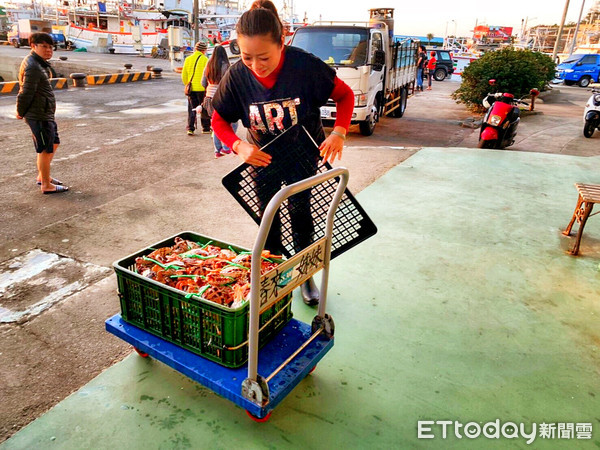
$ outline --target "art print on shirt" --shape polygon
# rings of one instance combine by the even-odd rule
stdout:
[[[297,108],[301,103],[300,97],[272,100],[264,102],[258,102],[250,104],[248,113],[250,121],[250,127],[251,131],[266,134],[276,135],[297,124],[298,122],[298,112]]]

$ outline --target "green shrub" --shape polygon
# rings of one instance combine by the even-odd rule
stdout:
[[[538,88],[541,92],[554,77],[555,71],[555,65],[551,58],[544,54],[527,50],[520,50],[512,48],[506,48],[501,50],[486,53],[481,58],[470,63],[463,72],[461,86],[451,95],[457,102],[466,104],[468,108],[478,109],[485,95],[493,89],[494,92],[508,92],[514,94],[517,99],[527,95],[532,88]],[[496,85],[492,89],[488,83],[490,79],[496,79]]]

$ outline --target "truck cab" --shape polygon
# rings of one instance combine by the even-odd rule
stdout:
[[[416,44],[403,54],[404,44],[392,42],[393,24],[389,15],[393,9],[382,9],[372,10],[371,21],[358,24],[345,22],[319,22],[315,25],[298,28],[293,35],[290,45],[300,48],[318,57],[335,70],[338,77],[351,87],[354,93],[355,101],[351,123],[358,124],[362,135],[372,135],[381,114],[385,113],[390,101],[396,99],[398,104],[393,113],[393,117],[401,117],[406,106],[406,99],[408,95],[407,84],[414,81],[416,73]],[[334,101],[330,100],[327,104],[321,108],[321,116],[325,126],[332,125],[336,118],[336,109]],[[373,11],[386,15],[384,20],[375,20]],[[409,68],[409,77],[399,77]]]
[[[31,34],[38,32],[43,32],[52,35],[52,24],[48,21],[37,19],[19,19],[18,22],[13,24],[7,35],[8,42],[16,48],[23,46],[29,46],[29,38]],[[52,38],[56,48],[58,44],[54,38]]]
[[[600,54],[573,54],[557,66],[556,77],[556,82],[564,81],[564,85],[572,85],[576,83],[581,87],[586,87],[593,82],[600,82]]]
[[[297,29],[292,39],[291,45],[301,48],[315,55],[336,70],[338,77],[348,84],[355,94],[355,106],[352,118],[353,123],[364,123],[368,121],[372,122],[372,127],[377,122],[381,100],[377,95],[381,91],[385,73],[382,66],[373,65],[376,51],[384,49],[384,38],[381,30],[372,30],[367,27],[339,26],[309,26]],[[336,117],[335,104],[331,101],[321,108],[321,116],[326,124],[333,123]]]

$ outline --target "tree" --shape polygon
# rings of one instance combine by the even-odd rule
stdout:
[[[541,53],[507,47],[501,50],[487,53],[479,59],[470,63],[463,72],[461,86],[451,95],[457,102],[466,104],[469,109],[481,109],[480,102],[490,90],[489,80],[495,78],[496,82],[494,92],[508,92],[514,94],[517,99],[526,96],[533,87],[543,91],[555,75],[555,64],[549,56]]]
[[[428,33],[426,36],[428,40],[428,44],[431,45],[431,41],[434,37],[434,34],[432,33]]]

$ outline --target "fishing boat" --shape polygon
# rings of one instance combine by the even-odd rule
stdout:
[[[122,54],[151,53],[153,48],[160,46],[167,47],[168,31],[170,27],[179,31],[184,49],[193,47],[193,37],[187,11],[181,10],[171,10],[167,11],[155,10],[129,10],[121,5],[118,12],[108,11],[74,10],[69,16],[69,23],[64,30],[65,37],[77,48],[85,47],[88,51],[122,53]]]
[[[60,12],[68,24],[64,29],[65,36],[76,47],[85,47],[88,51],[122,53],[151,53],[153,48],[160,47],[167,48],[170,28],[180,39],[181,50],[190,50],[194,47],[193,13],[188,9],[162,9],[162,2],[161,7],[151,6],[146,9],[132,9],[132,4],[116,0],[99,1],[89,0],[89,2],[72,9],[69,2]],[[200,39],[205,40],[211,45],[228,39],[239,18],[237,11],[228,7],[225,14],[217,14],[217,10],[211,13],[203,8],[197,18]],[[178,2],[183,8],[192,7],[191,2]],[[82,0],[77,0],[79,5]]]

